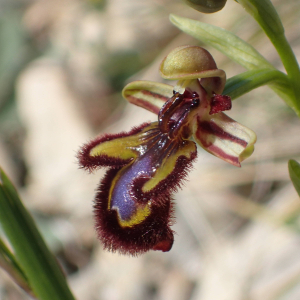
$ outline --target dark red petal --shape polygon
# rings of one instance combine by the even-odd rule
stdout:
[[[211,100],[211,108],[209,113],[210,115],[218,113],[226,110],[230,110],[232,106],[231,99],[230,97],[226,95],[222,95],[214,94]]]

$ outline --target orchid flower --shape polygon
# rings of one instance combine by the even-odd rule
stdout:
[[[172,195],[180,187],[197,155],[196,143],[212,154],[234,165],[239,167],[241,162],[253,153],[256,136],[253,131],[236,122],[222,112],[231,109],[231,97],[222,94],[226,79],[225,72],[217,68],[215,61],[207,50],[196,46],[183,46],[175,49],[162,61],[160,71],[163,78],[178,81],[175,87],[165,84],[148,81],[134,81],[123,88],[123,96],[131,103],[144,108],[158,115],[158,122],[143,124],[126,133],[102,135],[83,146],[78,155],[81,167],[91,171],[99,167],[109,168],[97,191],[94,207],[96,226],[99,238],[106,249],[124,254],[136,255],[151,250],[170,251],[174,238],[171,226],[174,221]]]

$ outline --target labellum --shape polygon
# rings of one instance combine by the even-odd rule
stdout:
[[[170,227],[173,221],[173,205],[170,197],[177,189],[187,174],[192,162],[196,157],[196,146],[194,142],[188,140],[191,134],[189,123],[189,117],[199,105],[199,97],[187,92],[183,95],[176,93],[165,103],[159,114],[159,121],[149,124],[143,124],[128,133],[121,133],[117,135],[105,135],[85,145],[79,154],[80,163],[85,169],[92,170],[97,167],[106,166],[110,167],[100,185],[96,196],[95,205],[96,228],[100,239],[106,249],[134,255],[151,249],[156,250],[169,251],[173,243],[173,232]]]

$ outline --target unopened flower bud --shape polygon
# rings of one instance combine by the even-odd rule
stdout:
[[[185,3],[196,10],[197,10],[203,13],[213,13],[218,11],[222,9],[225,5],[227,0],[183,0]]]

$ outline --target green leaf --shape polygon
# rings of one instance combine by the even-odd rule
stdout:
[[[300,196],[300,164],[296,161],[291,159],[288,163],[289,174],[292,182],[299,196]]]
[[[0,239],[0,253],[1,257],[5,259],[7,261],[17,270],[24,279],[25,280],[27,280],[25,275],[21,268],[20,267],[14,256],[5,244],[1,238]]]
[[[41,300],[75,300],[67,285],[65,277],[57,263],[55,258],[48,249],[35,224],[32,218],[23,205],[16,190],[1,168],[0,169],[0,222],[5,233],[9,241],[13,248],[18,265],[22,268],[35,295]]]
[[[11,277],[15,282],[17,284],[25,291],[34,298],[34,295],[30,286],[29,285],[28,280],[27,278],[13,254],[8,248],[1,238],[0,239],[0,267],[6,271]]]
[[[286,89],[286,92],[290,92],[292,96],[292,92],[290,89],[290,84],[286,74],[276,70],[272,69],[259,69],[257,70],[253,70],[242,73],[232,77],[227,80],[223,94],[230,96],[232,100],[237,98],[246,93],[254,89],[267,84],[275,84],[283,89]]]
[[[284,33],[284,29],[282,23],[278,14],[276,10],[270,0],[238,0],[237,2],[241,4],[249,14],[251,14],[253,17],[259,24],[267,34],[276,35],[280,35]]]
[[[209,45],[210,45],[218,50],[223,53],[231,59],[244,67],[249,70],[264,68],[274,68],[258,51],[249,44],[238,37],[232,33],[226,30],[213,25],[207,24],[202,22],[181,17],[171,14],[170,17],[170,21],[176,26],[184,32]]]

